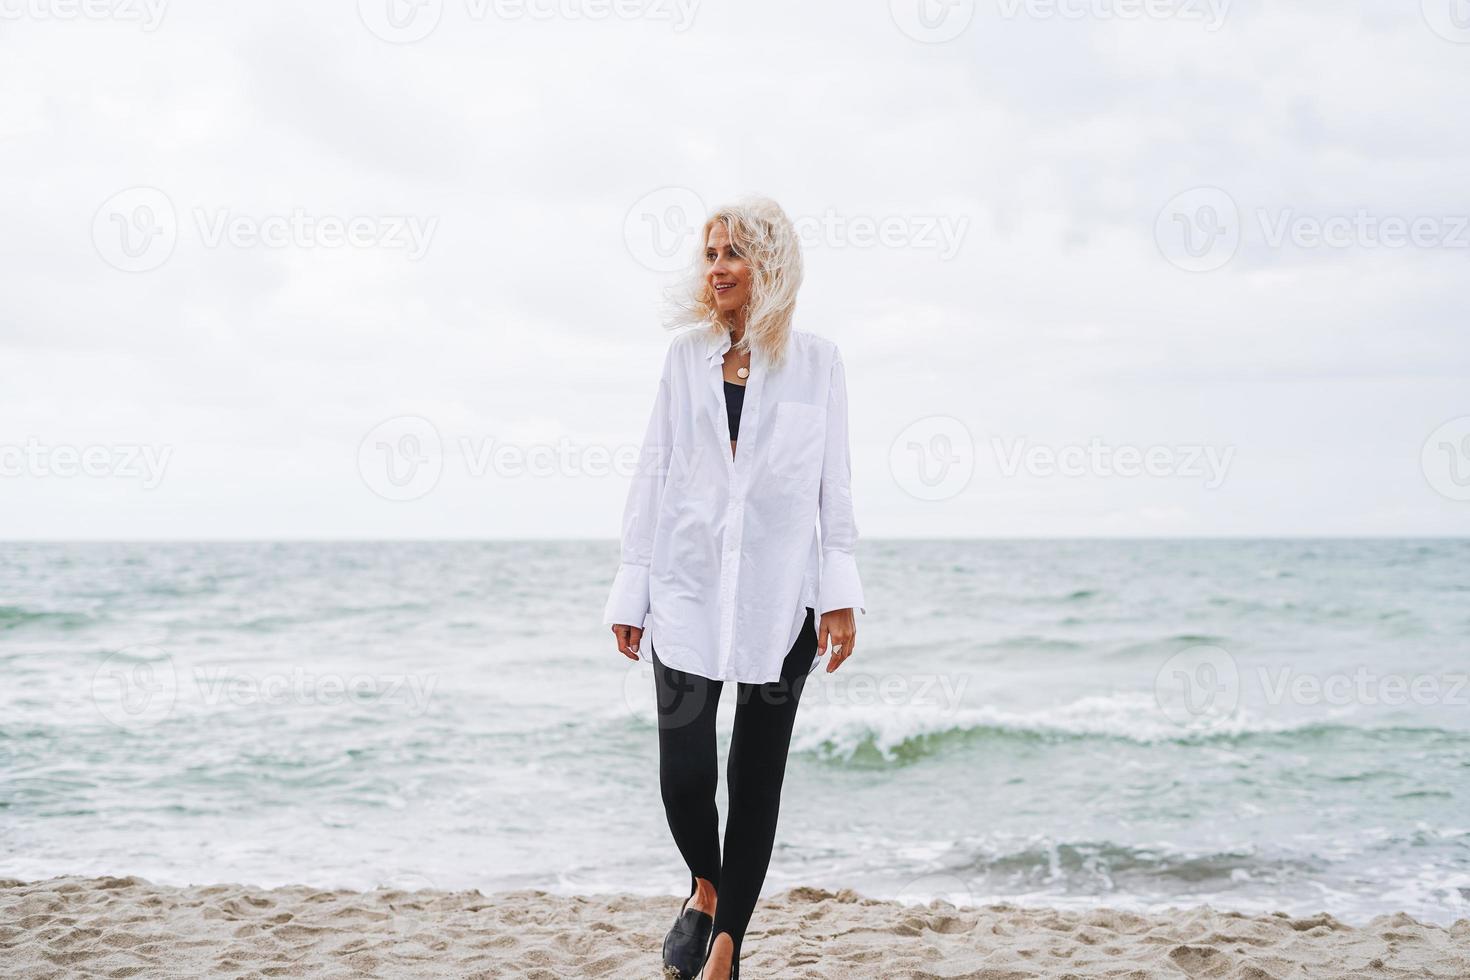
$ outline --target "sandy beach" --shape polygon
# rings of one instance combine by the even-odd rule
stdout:
[[[7,977],[278,977],[657,978],[661,938],[678,906],[678,898],[611,895],[563,897],[532,889],[483,895],[475,891],[325,890],[304,886],[264,889],[234,884],[169,888],[135,877],[58,877],[43,881],[0,880],[0,973]],[[1006,903],[962,910],[943,902],[908,906],[802,886],[764,899],[747,936],[742,969],[746,977],[1019,980],[1023,978],[1216,978],[1220,980],[1470,977],[1470,918],[1444,928],[1401,914],[1380,916],[1356,929],[1329,916],[1246,915],[1200,907],[1147,915],[1104,909],[1081,912],[1020,908]]]

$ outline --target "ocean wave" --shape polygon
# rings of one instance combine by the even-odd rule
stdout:
[[[1364,734],[1374,738],[1440,736],[1470,741],[1470,733],[1428,727],[1364,726],[1333,720],[1282,721],[1253,717],[1243,713],[1192,726],[1173,723],[1148,693],[1127,693],[1085,697],[1067,704],[1030,711],[1011,711],[988,706],[950,710],[939,707],[889,706],[875,705],[810,712],[796,727],[791,750],[816,755],[827,761],[860,765],[906,764],[977,742],[996,741],[1057,742],[1094,739],[1113,740],[1143,745],[1212,743],[1286,737],[1301,740],[1344,734]]]
[[[1171,655],[1189,647],[1198,646],[1228,647],[1231,642],[1230,638],[1219,634],[1201,633],[1177,633],[1155,639],[1149,639],[1119,647],[1105,654],[1112,659],[1121,659],[1156,656],[1160,654]]]
[[[1321,872],[1324,862],[1320,857],[1306,853],[1265,855],[1254,843],[1214,850],[1192,851],[1167,845],[1131,845],[1107,841],[1059,841],[1039,837],[1021,840],[972,844],[949,858],[947,872],[967,877],[982,876],[979,883],[1014,887],[1058,885],[1092,891],[1133,890],[1144,880],[1172,881],[1176,887],[1248,881],[1262,882],[1283,881],[1297,875],[1310,875]]]
[[[67,630],[83,628],[93,622],[93,617],[82,613],[36,610],[18,606],[0,606],[0,630],[8,630],[31,626],[41,626]]]
[[[987,650],[1044,652],[1060,652],[1079,651],[1085,649],[1085,644],[1076,641],[1036,634],[1021,634],[1006,637],[980,645],[978,649]]]

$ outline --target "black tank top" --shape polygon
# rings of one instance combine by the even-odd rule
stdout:
[[[731,439],[737,440],[741,412],[745,390],[745,386],[727,381],[724,381],[725,398]]]

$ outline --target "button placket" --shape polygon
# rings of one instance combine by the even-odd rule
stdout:
[[[754,464],[750,462],[759,446],[755,444],[765,377],[765,362],[759,347],[752,349],[750,370],[741,412],[742,445],[733,455],[726,453],[729,479],[726,515],[725,552],[722,558],[721,603],[720,673],[727,673],[732,652],[738,602],[739,562],[743,537],[744,487]],[[713,391],[723,408],[723,359],[730,346],[728,336],[711,373]]]

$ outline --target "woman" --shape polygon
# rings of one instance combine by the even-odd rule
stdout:
[[[698,326],[672,339],[624,514],[620,563],[604,615],[624,656],[652,663],[658,707],[661,794],[672,834],[691,873],[691,891],[663,945],[664,963],[680,978],[737,979],[741,944],[769,865],[792,726],[805,680],[830,644],[829,673],[853,654],[856,609],[866,612],[855,557],[857,530],[852,507],[844,366],[835,343],[791,326],[802,270],[800,248],[791,221],[774,201],[754,199],[718,209],[705,223],[691,281],[683,292],[681,320]],[[724,681],[739,684],[728,764],[729,806],[722,856],[718,830],[715,717]]]

